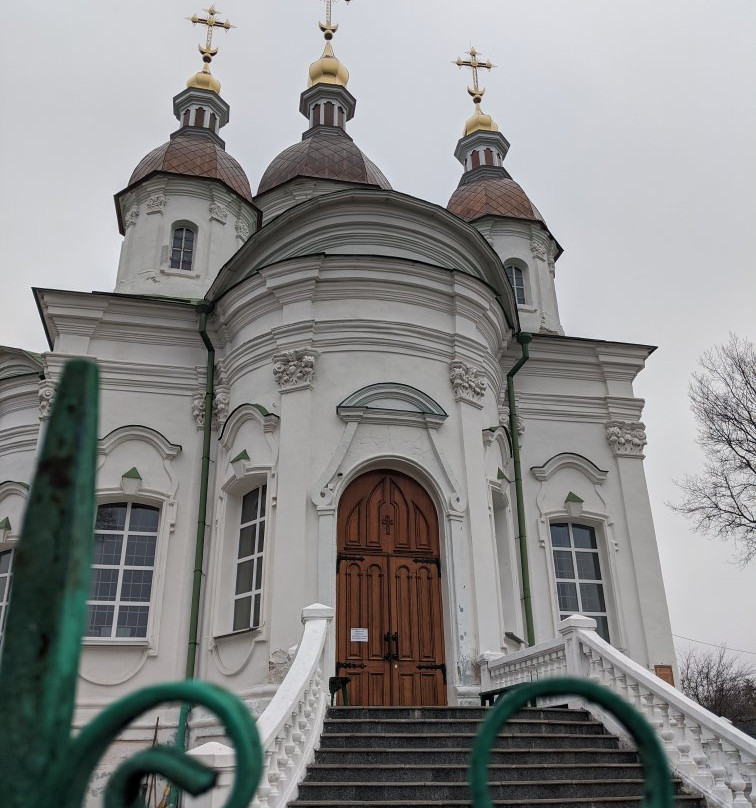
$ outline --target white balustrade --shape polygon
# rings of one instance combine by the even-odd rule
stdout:
[[[540,679],[562,676],[589,678],[620,695],[648,720],[659,736],[671,766],[677,775],[692,789],[703,793],[709,804],[723,808],[751,808],[756,805],[756,740],[733,727],[730,722],[711,713],[604,641],[595,631],[596,621],[577,614],[559,624],[560,637],[512,654],[485,653],[480,657],[482,691],[493,690]],[[610,724],[612,719],[598,707],[587,704],[600,719]],[[612,723],[612,731],[625,732],[621,725]],[[558,700],[543,700],[544,705]]]

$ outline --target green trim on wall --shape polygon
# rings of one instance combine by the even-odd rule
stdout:
[[[584,503],[584,500],[572,492],[570,491],[565,499],[565,503],[569,502],[572,503],[577,503],[581,504]]]
[[[232,463],[245,460],[251,460],[246,449],[243,449],[239,454],[230,461]]]
[[[134,479],[143,480],[139,472],[136,467],[133,467],[122,475],[122,478],[130,479]]]

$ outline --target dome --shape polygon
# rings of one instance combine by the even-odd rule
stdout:
[[[476,108],[475,112],[466,122],[463,136],[467,136],[477,131],[498,132],[498,127],[490,115],[483,113],[481,109],[480,104],[476,104]]]
[[[176,135],[168,142],[153,150],[142,159],[132,174],[129,183],[129,187],[155,171],[214,179],[223,183],[248,202],[253,201],[248,178],[238,162],[227,153],[216,139],[202,133],[198,134],[185,131]]]
[[[187,87],[189,88],[207,90],[220,94],[221,86],[220,82],[208,71],[203,70],[198,72],[187,80]]]
[[[460,185],[453,194],[447,206],[449,211],[460,218],[469,222],[487,215],[500,216],[535,221],[544,223],[542,216],[531,202],[521,187],[509,177],[484,177]]]
[[[304,177],[335,180],[376,186],[391,191],[391,185],[375,164],[366,157],[351,139],[341,129],[326,129],[320,128],[298,143],[286,149],[273,160],[264,173],[258,189],[258,195],[297,177]]]
[[[309,69],[309,77],[308,88],[318,84],[328,84],[346,87],[349,79],[349,73],[347,69],[335,56],[329,41],[326,45],[323,55],[320,59],[312,63]]]

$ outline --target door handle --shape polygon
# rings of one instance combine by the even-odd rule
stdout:
[[[399,660],[399,636],[397,632],[394,632],[391,636],[395,644],[395,652],[392,659]]]
[[[395,633],[386,632],[384,635],[384,639],[387,649],[384,655],[384,660],[389,661],[399,659],[398,633],[394,632]],[[391,652],[391,642],[394,641],[396,648],[395,654]]]

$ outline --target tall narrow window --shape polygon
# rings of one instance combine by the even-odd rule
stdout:
[[[11,583],[12,579],[13,550],[8,550],[0,553],[0,648],[2,648],[5,626],[10,598]]]
[[[515,293],[516,303],[523,306],[526,302],[524,278],[524,273],[522,269],[513,265],[505,266],[505,271]]]
[[[259,627],[261,622],[263,558],[266,516],[265,511],[267,486],[263,485],[249,492],[243,498],[236,567],[236,577],[233,616],[233,631]]]
[[[147,636],[148,621],[152,590],[158,527],[160,512],[158,508],[132,502],[121,502],[98,506],[95,525],[94,552],[88,607],[86,636],[104,638],[143,638]]]
[[[195,236],[194,231],[187,227],[176,227],[173,233],[173,237],[170,264],[170,268],[190,271],[192,267]]]
[[[574,613],[579,613],[595,619],[597,623],[597,633],[608,642],[610,641],[607,612],[595,531],[593,527],[585,525],[562,523],[550,525],[560,619],[564,619]]]

